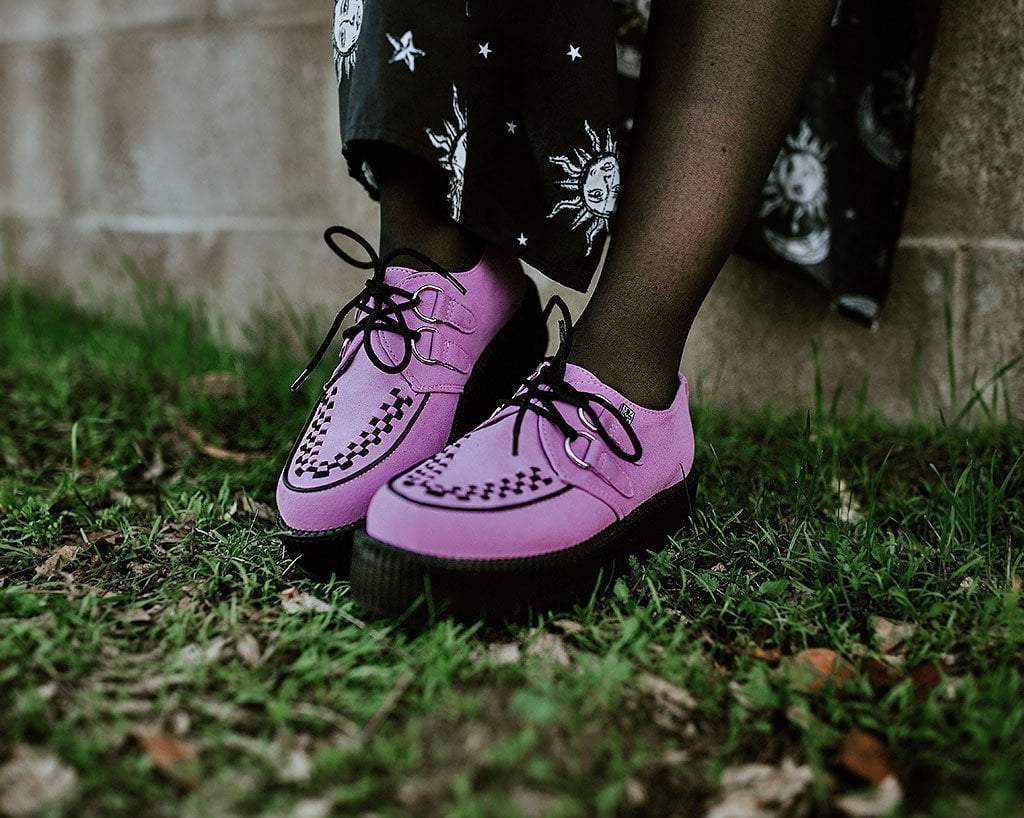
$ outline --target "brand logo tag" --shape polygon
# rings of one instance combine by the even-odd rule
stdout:
[[[619,408],[619,413],[627,423],[627,424],[631,426],[635,416],[634,411],[624,402]]]

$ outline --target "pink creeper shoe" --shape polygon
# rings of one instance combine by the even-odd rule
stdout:
[[[333,251],[353,266],[375,270],[362,291],[339,312],[329,333],[293,387],[297,388],[322,359],[348,313],[355,310],[357,321],[344,331],[339,363],[327,381],[280,474],[276,497],[285,544],[313,574],[344,573],[348,567],[353,533],[364,520],[371,497],[388,480],[442,449],[448,442],[478,423],[509,395],[545,352],[546,332],[535,286],[524,276],[517,260],[488,251],[474,268],[457,274],[443,270],[418,252],[402,250],[381,259],[363,238],[347,228],[333,227],[324,236]],[[370,261],[355,260],[335,243],[338,236],[351,238],[365,249]],[[392,265],[398,256],[409,257],[420,269]]]
[[[389,616],[402,615],[426,594],[433,605],[456,616],[511,615],[561,606],[592,593],[600,575],[608,578],[626,563],[627,556],[662,544],[687,521],[695,500],[694,439],[688,407],[688,384],[682,376],[672,406],[660,412],[637,406],[581,367],[565,363],[568,339],[556,355],[544,361],[512,398],[488,420],[419,465],[391,479],[370,502],[366,531],[357,535],[353,552],[351,580],[354,597],[368,611]],[[559,299],[551,299],[562,310],[568,327],[568,311]]]

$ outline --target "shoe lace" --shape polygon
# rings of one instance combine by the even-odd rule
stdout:
[[[555,354],[544,359],[535,371],[504,406],[517,406],[512,437],[512,454],[517,457],[521,430],[527,413],[533,412],[550,421],[571,442],[584,435],[570,424],[557,409],[556,404],[561,403],[576,408],[580,418],[587,427],[596,433],[614,454],[622,460],[635,463],[642,457],[642,446],[632,426],[620,415],[618,409],[602,395],[577,389],[565,381],[566,364],[572,341],[572,324],[569,309],[560,297],[552,296],[544,311],[544,321],[548,320],[556,306],[561,313],[559,346]],[[600,419],[595,407],[605,407],[629,440],[631,450],[627,451],[614,439]]]
[[[409,363],[414,352],[414,345],[423,333],[407,326],[405,313],[419,306],[420,300],[413,293],[386,283],[384,276],[388,267],[399,257],[416,261],[423,268],[441,275],[463,294],[467,291],[452,273],[422,253],[408,248],[395,249],[382,257],[365,238],[351,228],[333,225],[324,232],[324,240],[334,253],[347,263],[358,269],[372,269],[374,274],[364,282],[364,288],[339,311],[325,337],[307,365],[291,385],[291,391],[297,390],[316,368],[326,353],[349,313],[355,309],[363,313],[362,317],[341,333],[346,343],[359,336],[368,357],[377,368],[387,373],[394,374],[403,371]],[[402,356],[396,364],[387,363],[379,356],[372,343],[372,334],[379,331],[390,332],[403,340]],[[360,245],[367,255],[367,261],[354,258],[337,244],[337,236],[345,236]]]

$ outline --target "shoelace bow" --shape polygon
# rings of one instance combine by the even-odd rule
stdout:
[[[341,226],[332,226],[325,231],[324,240],[334,253],[347,263],[359,269],[373,269],[373,274],[364,284],[363,289],[338,312],[327,334],[307,365],[291,385],[292,391],[296,391],[320,363],[349,313],[355,308],[363,313],[363,317],[341,333],[346,342],[361,335],[361,342],[369,359],[382,371],[392,374],[400,372],[409,364],[414,351],[413,345],[423,333],[407,325],[404,313],[419,306],[420,301],[409,291],[387,284],[384,277],[387,268],[398,258],[407,258],[419,263],[424,269],[441,275],[463,294],[467,291],[452,273],[425,255],[409,248],[398,248],[382,257],[365,238],[352,229]],[[397,365],[388,363],[379,356],[372,344],[372,335],[376,330],[395,334],[403,340],[403,354]],[[335,242],[338,236],[348,237],[362,247],[368,258],[364,261],[354,258]]]
[[[584,435],[573,427],[558,410],[555,404],[562,403],[576,408],[582,421],[595,432],[614,454],[623,460],[632,463],[638,462],[642,455],[642,446],[632,426],[620,415],[618,409],[601,395],[577,389],[565,381],[566,366],[572,338],[572,324],[569,309],[560,297],[552,296],[544,311],[545,323],[556,306],[563,315],[560,321],[561,335],[559,346],[555,354],[544,359],[536,370],[504,406],[518,406],[513,427],[513,456],[518,455],[519,437],[527,413],[534,412],[554,424],[570,442]],[[632,451],[626,451],[611,435],[598,416],[595,405],[606,408],[629,440]]]

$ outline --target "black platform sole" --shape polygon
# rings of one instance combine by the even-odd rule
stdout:
[[[528,613],[562,609],[605,589],[627,565],[629,555],[644,557],[649,550],[660,547],[689,520],[696,502],[697,476],[693,472],[680,483],[652,497],[626,517],[584,542],[564,551],[524,558],[491,560],[458,560],[412,553],[376,540],[362,530],[356,534],[351,565],[352,594],[358,604],[372,614],[389,617],[409,617],[416,621],[442,613],[460,619],[512,619]]]
[[[480,356],[469,377],[458,403],[449,442],[460,437],[486,419],[499,403],[510,397],[545,355],[548,340],[537,289],[529,280],[523,302],[506,325],[498,332]],[[348,525],[322,532],[309,532],[291,529],[282,524],[280,536],[288,553],[297,560],[300,567],[315,578],[326,579],[333,575],[343,577],[349,573],[354,533],[365,525],[365,519]]]

